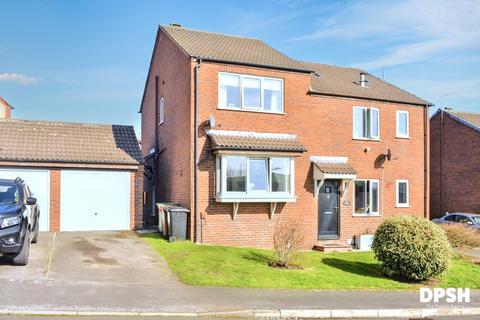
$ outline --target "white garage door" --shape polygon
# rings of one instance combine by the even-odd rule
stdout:
[[[23,179],[30,189],[33,195],[37,199],[40,210],[40,231],[49,231],[50,203],[50,176],[48,170],[36,169],[27,169],[5,168],[0,168],[0,178],[7,179],[14,179],[18,177]]]
[[[62,170],[61,175],[61,212],[60,227],[61,231],[121,230],[126,230],[130,229],[130,173],[118,171],[95,171],[73,170]]]

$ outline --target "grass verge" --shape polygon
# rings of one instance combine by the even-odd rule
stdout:
[[[295,262],[304,269],[282,269],[270,267],[269,262],[274,258],[274,252],[269,250],[220,246],[198,245],[186,241],[170,243],[155,235],[142,235],[143,239],[152,246],[155,251],[162,255],[177,276],[186,284],[200,286],[238,287],[247,288],[270,288],[332,290],[355,290],[366,289],[389,290],[415,289],[426,284],[405,283],[384,276],[380,270],[380,264],[376,261],[372,252],[324,253],[318,252],[301,252]],[[436,286],[461,288],[466,287],[474,289],[480,288],[480,267],[472,263],[455,257],[450,268],[438,281],[431,282]]]

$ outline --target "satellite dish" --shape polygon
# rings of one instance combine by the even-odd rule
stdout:
[[[390,149],[388,149],[386,156],[387,160],[390,161],[392,156],[392,153]]]
[[[209,124],[212,129],[215,125],[215,118],[213,114],[211,113],[210,112],[209,119]]]

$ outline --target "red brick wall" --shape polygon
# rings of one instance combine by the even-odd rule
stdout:
[[[131,203],[132,201],[131,208],[131,227],[133,230],[142,229],[143,227],[143,184],[144,180],[143,171],[143,167],[141,167],[136,171],[131,173]]]
[[[12,109],[10,107],[6,107],[5,113],[5,117],[6,119],[10,119],[12,115]]]
[[[231,219],[232,205],[216,203],[214,199],[215,167],[214,158],[209,154],[207,140],[202,129],[198,147],[202,152],[200,160],[199,177],[199,213],[206,213],[203,223],[203,241],[209,243],[267,247],[272,245],[273,233],[277,221],[282,218],[302,219],[306,228],[307,247],[312,247],[316,241],[318,233],[318,201],[313,195],[312,167],[309,156],[347,156],[351,165],[358,171],[358,179],[379,179],[381,191],[380,197],[381,217],[352,217],[353,207],[341,207],[340,241],[345,241],[368,229],[374,231],[380,222],[387,216],[398,214],[424,215],[424,107],[348,99],[323,97],[306,95],[310,85],[310,76],[289,72],[271,71],[263,69],[204,63],[200,69],[200,123],[207,120],[210,113],[215,115],[217,129],[297,134],[300,141],[306,145],[308,152],[295,159],[295,190],[297,202],[280,205],[273,220],[269,220],[269,204],[240,204],[236,221]],[[218,98],[218,74],[221,71],[283,78],[285,87],[285,115],[222,110],[216,109]],[[358,141],[352,139],[353,113],[353,106],[367,106],[379,108],[381,120],[381,141]],[[410,208],[396,208],[396,179],[408,179],[410,183]],[[396,110],[405,110],[410,112],[410,139],[396,139]],[[393,151],[392,161],[388,162],[381,168],[375,168],[375,161],[380,154],[386,153],[389,148]],[[341,202],[348,199],[353,205],[353,185]],[[366,147],[370,148],[368,153],[363,152]]]
[[[476,178],[480,175],[480,132],[477,131],[445,115],[444,114],[443,121],[440,113],[431,119],[430,128],[431,147],[430,151],[431,155],[431,208],[432,218],[441,216],[447,212],[465,212],[480,213],[480,180]]]
[[[60,214],[61,206],[60,208],[61,184],[61,170],[57,169],[51,169],[50,172],[50,231],[60,231]]]
[[[145,92],[142,108],[142,151],[147,156],[150,150],[155,147],[155,127],[158,126],[161,152],[158,158],[158,167],[157,182],[159,187],[156,202],[172,201],[184,206],[190,207],[192,160],[190,156],[190,146],[192,138],[191,102],[190,61],[184,53],[175,45],[171,41],[165,33],[159,32],[155,52],[151,62],[150,72]],[[162,125],[158,125],[158,119],[156,119],[157,93],[159,99],[163,96],[165,100],[165,120]],[[152,182],[145,178],[145,190],[150,191],[149,186]],[[151,204],[144,207],[150,211]],[[152,195],[148,193],[148,199],[152,200]],[[154,87],[158,82],[158,88]],[[154,80],[157,76],[158,81]],[[146,212],[147,216],[150,212]]]

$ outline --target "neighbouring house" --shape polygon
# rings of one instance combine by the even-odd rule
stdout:
[[[0,96],[0,119],[6,119],[11,118],[11,114],[13,109],[14,109],[4,98]]]
[[[175,202],[190,209],[190,237],[195,242],[239,246],[272,247],[277,221],[292,219],[302,221],[305,235],[305,247],[349,246],[360,234],[373,233],[385,217],[402,214],[428,217],[428,111],[429,103],[362,70],[294,60],[257,39],[192,30],[173,25],[159,27],[140,111],[142,120],[142,146],[147,166],[145,210],[147,217],[154,213],[154,202]]]
[[[26,182],[40,206],[40,231],[128,230],[142,228],[143,174],[143,159],[133,126],[108,125],[8,119],[0,119],[0,178],[13,179],[20,177]]]
[[[439,109],[430,119],[430,138],[431,142],[430,149],[431,165],[430,169],[431,173],[431,218],[439,217],[448,212],[459,212],[480,213],[480,171],[480,113],[459,112],[449,109]]]

